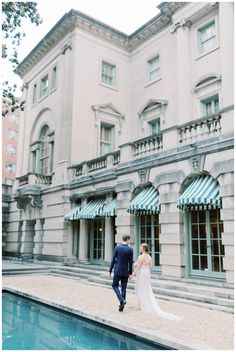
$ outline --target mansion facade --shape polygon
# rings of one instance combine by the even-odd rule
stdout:
[[[4,246],[5,255],[31,255],[34,259],[65,262],[109,263],[114,245],[120,242],[123,234],[131,234],[135,260],[141,242],[149,243],[154,269],[161,277],[180,279],[187,278],[218,280],[233,283],[233,164],[233,12],[233,2],[200,2],[194,3],[166,2],[159,5],[160,13],[129,36],[81,12],[72,10],[64,15],[20,64],[15,71],[24,79],[24,97],[26,104],[20,128],[17,176],[9,206],[7,231]]]

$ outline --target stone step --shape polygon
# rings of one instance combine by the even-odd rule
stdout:
[[[156,290],[154,290],[154,294],[156,298],[162,299],[164,300],[176,302],[184,304],[188,304],[206,308],[213,310],[215,310],[228,313],[230,314],[234,314],[234,309],[231,307],[220,305],[213,304],[200,301],[195,301],[181,297],[181,298],[178,297],[159,294],[156,293]],[[73,279],[78,281],[82,283],[88,283],[89,281],[89,285],[91,285],[103,287],[111,289],[111,280],[93,280],[93,278],[87,280],[85,277],[81,278],[77,276],[74,276]],[[127,292],[133,292],[134,290],[134,284],[129,283],[127,288]],[[68,275],[64,275],[61,273],[53,272],[52,274],[56,276],[68,278]]]
[[[175,290],[192,293],[190,292],[197,293],[203,295],[209,295],[209,293],[214,296],[220,298],[230,299],[234,300],[234,291],[228,289],[217,287],[217,291],[215,287],[209,287],[197,285],[190,284],[186,284],[186,282],[172,281],[163,280],[159,279],[151,279],[153,289],[154,288],[163,289],[172,291]],[[61,273],[64,271],[70,275],[69,273],[77,274],[81,277],[80,273],[86,276],[86,275],[90,276],[94,276],[94,270],[87,270],[83,268],[60,268]],[[106,279],[107,277],[107,273],[101,272],[96,272],[100,277]],[[58,270],[57,268],[52,270]]]
[[[197,293],[191,292],[186,291],[186,292],[179,291],[175,289],[170,290],[164,289],[157,287],[155,287],[151,286],[153,287],[153,291],[157,294],[179,297],[179,298],[183,297],[183,298],[195,301],[199,301],[208,303],[220,305],[232,307],[233,309],[233,300],[225,298],[218,298],[212,295],[205,295]],[[111,285],[111,280],[109,279],[101,278],[92,276],[88,278],[88,281],[99,282],[103,282],[107,284],[107,285]],[[134,290],[134,283],[130,282],[129,283],[129,287],[132,287]]]
[[[228,298],[221,297],[217,297],[214,292],[206,294],[204,290],[204,294],[201,292],[190,292],[187,290],[183,291],[179,291],[178,287],[174,287],[174,286],[170,289],[162,288],[155,284],[152,285],[154,293],[160,294],[166,296],[172,296],[189,299],[195,301],[199,301],[219,305],[227,306],[233,308],[233,300]],[[88,275],[85,273],[73,273],[61,270],[55,269],[51,273],[56,273],[75,278],[78,277],[83,278],[89,282],[102,283],[105,285],[111,285],[111,280],[103,276]],[[134,283],[129,282],[129,287],[134,288]]]
[[[13,276],[18,275],[23,275],[28,274],[26,275],[35,274],[33,275],[38,274],[46,274],[50,273],[51,270],[47,269],[45,269],[39,270],[41,269],[34,270],[36,269],[32,270],[19,270],[21,269],[15,270],[15,269],[7,272],[3,271],[5,272],[2,272],[3,277],[5,275],[9,275]]]
[[[168,278],[164,278],[159,274],[155,271],[151,271],[151,278],[156,280],[161,280],[162,282],[177,283],[184,283],[191,284],[196,286],[201,285],[201,286],[214,287],[224,287],[225,289],[229,289],[234,290],[234,286],[233,284],[229,284],[221,281],[212,279],[213,280],[211,280],[204,278],[199,279],[195,278],[186,278],[188,279],[182,278],[181,280],[177,278],[172,278],[169,280]],[[76,267],[86,269],[91,268],[92,270],[103,271],[109,271],[109,265],[104,265],[86,264],[78,263],[77,262]]]

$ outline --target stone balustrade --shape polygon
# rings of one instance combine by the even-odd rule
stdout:
[[[103,169],[115,167],[114,166],[120,163],[120,151],[114,151],[116,152],[109,153],[100,157],[88,161],[84,161],[84,162],[77,165],[68,167],[69,175],[70,173],[70,178],[74,178],[87,175],[98,171]]]
[[[157,133],[159,134],[151,135],[149,136],[138,140],[131,143],[132,147],[132,153],[134,157],[141,156],[139,155],[147,154],[151,152],[156,152],[163,149],[163,144],[162,133]]]
[[[194,120],[179,127],[178,128],[178,142],[180,145],[184,145],[192,143],[213,137],[219,136],[221,133],[221,115],[218,113],[212,115],[200,118],[201,119]]]
[[[52,176],[50,175],[43,175],[35,173],[28,173],[28,174],[18,177],[17,178],[19,187],[29,184],[36,185],[50,185],[52,182]]]

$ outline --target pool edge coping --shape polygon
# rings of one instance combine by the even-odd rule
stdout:
[[[149,342],[156,343],[163,346],[171,349],[184,350],[200,350],[198,349],[212,350],[212,348],[208,345],[198,343],[198,344],[191,341],[186,342],[180,339],[167,335],[163,337],[164,332],[160,333],[163,335],[154,335],[149,332],[147,328],[142,328],[142,330],[137,329],[139,328],[129,326],[111,319],[103,318],[91,313],[85,311],[79,310],[71,306],[62,304],[36,295],[12,286],[2,285],[2,291],[6,291],[17,294],[23,297],[29,298],[37,302],[45,304],[49,306],[63,310],[65,312],[71,313],[77,316],[88,319],[107,326],[112,327],[121,331],[124,331],[133,335],[143,338]]]

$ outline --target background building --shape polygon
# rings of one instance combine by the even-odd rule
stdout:
[[[20,64],[16,71],[23,79],[25,84],[24,97],[27,105],[22,117],[17,175],[11,207],[5,253],[9,254],[20,252],[41,260],[65,261],[69,260],[102,263],[110,261],[114,244],[120,242],[123,233],[131,234],[136,257],[140,242],[149,242],[154,268],[162,277],[207,279],[233,283],[233,36],[233,3],[172,3],[168,2],[158,5],[162,12],[129,36],[73,9],[63,17]]]
[[[15,112],[8,113],[6,116],[2,117],[2,162],[3,166],[2,171],[2,183],[9,185],[13,185],[13,181],[15,180],[16,174],[17,150],[20,119],[20,111],[16,110]]]
[[[18,140],[18,136],[20,120],[20,113],[17,109],[13,114],[13,111],[2,117],[2,248],[4,253],[5,249],[5,245],[6,233],[8,224],[9,206],[9,202],[11,198],[13,184],[16,176],[17,150]]]

